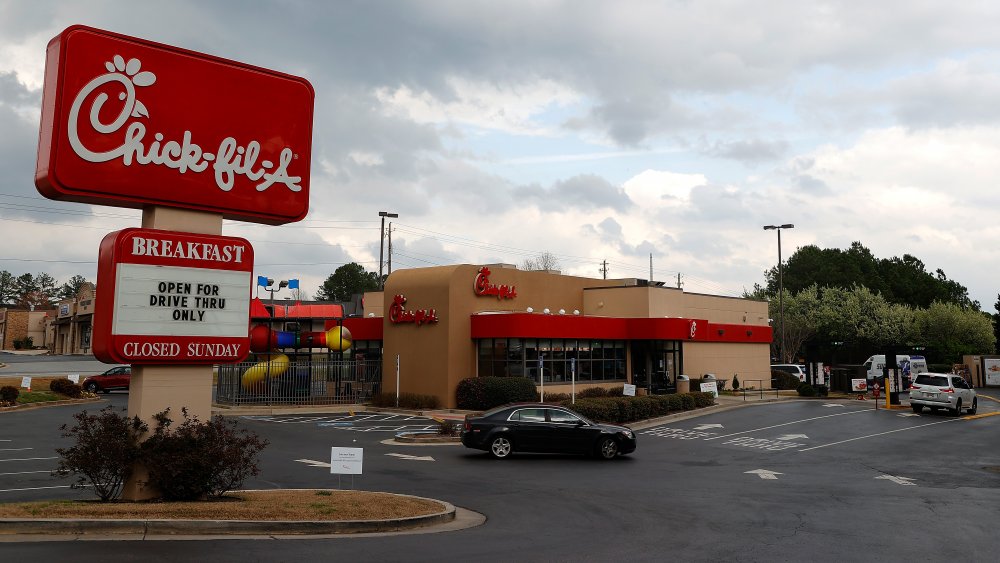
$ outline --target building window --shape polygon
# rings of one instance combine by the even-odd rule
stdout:
[[[543,376],[545,383],[569,383],[574,379],[580,382],[609,382],[626,380],[626,341],[620,340],[531,339],[479,339],[476,344],[479,376],[498,376],[529,377],[537,384]]]

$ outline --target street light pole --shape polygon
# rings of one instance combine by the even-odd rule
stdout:
[[[385,230],[385,221],[386,217],[394,218],[398,218],[398,214],[382,211],[378,213],[381,218],[380,237],[379,273],[379,280],[380,288],[384,289],[383,267],[384,263],[384,252]]]
[[[785,351],[784,347],[785,345],[784,319],[783,310],[783,271],[781,247],[781,229],[794,229],[794,224],[785,224],[781,225],[768,225],[763,227],[764,230],[776,230],[778,242],[779,296],[779,355],[781,362],[786,362]]]

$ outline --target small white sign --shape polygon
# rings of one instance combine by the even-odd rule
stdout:
[[[1000,386],[1000,359],[994,358],[985,358],[984,362],[986,385],[991,386]]]
[[[703,392],[709,392],[713,394],[715,398],[718,398],[717,382],[714,381],[706,383],[700,383],[700,390]]]
[[[632,384],[624,384],[623,393],[624,396],[636,396],[636,385]]]
[[[79,384],[80,374],[70,374],[67,376],[69,380],[75,384]]]
[[[31,380],[33,379],[29,376],[25,376],[27,377],[22,377],[21,382],[21,388],[30,389],[31,385]]]
[[[331,451],[330,474],[346,474],[357,475],[362,474],[363,456],[363,448],[341,447],[332,447]]]
[[[867,379],[851,379],[852,387],[852,392],[867,392]]]

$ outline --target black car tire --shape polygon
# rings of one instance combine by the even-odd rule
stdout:
[[[978,399],[974,397],[971,409],[969,410],[969,414],[972,415],[976,414],[978,409]]]
[[[617,455],[619,450],[617,441],[613,438],[609,437],[603,437],[598,443],[598,454],[603,459],[614,459]]]
[[[915,405],[911,405],[911,407],[914,413],[921,413],[923,409],[923,406],[914,404]]]
[[[85,385],[84,389],[89,392],[93,393],[97,393],[100,389],[100,388],[96,383],[90,382]]]
[[[509,457],[513,450],[513,444],[507,436],[503,435],[500,435],[493,438],[490,443],[490,454],[497,459],[503,459]]]
[[[955,408],[949,413],[953,416],[960,416],[962,412],[962,403],[961,399],[958,399]]]

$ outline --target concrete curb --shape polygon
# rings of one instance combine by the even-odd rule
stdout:
[[[104,400],[98,396],[94,398],[62,400],[58,401],[50,401],[26,404],[9,407],[0,407],[0,413],[12,412],[36,409],[40,408],[71,405],[76,404],[84,404],[98,402]]]
[[[434,514],[396,519],[348,521],[257,521],[235,520],[178,520],[156,519],[122,520],[100,519],[0,519],[0,537],[14,535],[107,536],[128,535],[149,536],[210,535],[328,535],[397,532],[450,523],[456,519],[456,507],[443,501],[410,495],[397,495],[437,502],[445,506],[443,511]]]

